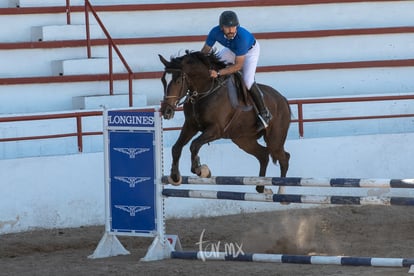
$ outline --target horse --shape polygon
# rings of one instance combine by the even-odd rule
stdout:
[[[279,161],[281,177],[286,177],[289,165],[290,154],[284,150],[284,146],[291,119],[291,111],[287,99],[276,90],[269,86],[262,84],[258,84],[263,93],[265,104],[273,116],[267,128],[257,131],[257,114],[251,98],[239,74],[234,74],[211,79],[209,70],[213,69],[217,71],[225,67],[225,63],[221,61],[215,52],[205,54],[199,51],[186,51],[184,55],[177,57],[171,57],[169,62],[160,54],[159,58],[165,67],[161,78],[164,88],[164,96],[161,102],[160,112],[164,119],[173,119],[175,110],[183,104],[185,120],[178,138],[172,148],[172,164],[168,183],[175,185],[181,185],[182,179],[179,169],[179,161],[183,148],[197,133],[202,132],[197,138],[193,139],[190,145],[191,159],[191,172],[201,177],[211,177],[211,172],[207,165],[201,165],[198,153],[203,145],[219,139],[229,139],[241,149],[255,157],[259,163],[259,176],[265,177],[270,155],[274,164]],[[271,189],[267,189],[259,185],[255,187],[258,193],[272,193]],[[172,74],[171,80],[167,83],[165,74]],[[261,145],[257,140],[263,137],[266,146]],[[240,94],[236,91],[245,91]],[[279,189],[279,193],[283,190]]]

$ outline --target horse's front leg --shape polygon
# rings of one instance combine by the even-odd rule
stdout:
[[[202,146],[205,144],[215,140],[218,138],[217,135],[214,135],[212,130],[208,130],[204,132],[201,135],[192,141],[190,148],[191,154],[191,172],[201,177],[211,177],[211,173],[207,165],[201,165],[200,160],[200,156],[199,158],[198,154]]]
[[[179,162],[181,155],[183,147],[192,139],[197,132],[198,131],[188,126],[185,122],[180,133],[179,137],[176,142],[172,147],[172,162],[170,174],[169,179],[169,183],[170,183],[177,186],[181,184],[182,180],[182,178],[179,169]]]

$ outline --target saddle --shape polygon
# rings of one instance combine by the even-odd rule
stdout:
[[[247,89],[242,78],[241,72],[236,72],[225,79],[228,90],[228,96],[231,104],[233,108],[238,109],[242,111],[251,111],[253,107],[253,103],[251,98],[248,93]]]

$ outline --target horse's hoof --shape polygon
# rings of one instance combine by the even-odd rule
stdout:
[[[200,166],[198,170],[199,170],[199,172],[198,176],[204,178],[210,178],[211,176],[211,172],[208,166],[204,164]]]
[[[171,177],[172,176],[168,176],[168,183],[169,183],[175,186],[179,186],[182,182],[182,177],[180,176],[178,181],[174,181]]]

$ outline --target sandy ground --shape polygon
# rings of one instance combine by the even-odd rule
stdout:
[[[182,246],[187,250],[198,250],[200,235],[204,232],[203,240],[213,243],[231,243],[241,245],[244,253],[270,253],[336,255],[407,258],[414,257],[414,213],[410,207],[361,206],[347,206],[315,209],[303,209],[196,219],[176,219],[167,221],[167,233],[174,234],[179,233]],[[92,254],[103,234],[104,226],[95,226],[66,229],[42,230],[14,234],[0,235],[0,275],[60,275],[229,275],[385,275],[389,276],[400,275],[407,275],[409,268],[391,268],[324,265],[306,265],[267,263],[179,260],[173,259],[151,262],[139,262],[140,258],[144,256],[153,239],[136,237],[119,237],[120,241],[132,254],[101,259],[87,259],[88,255]]]

